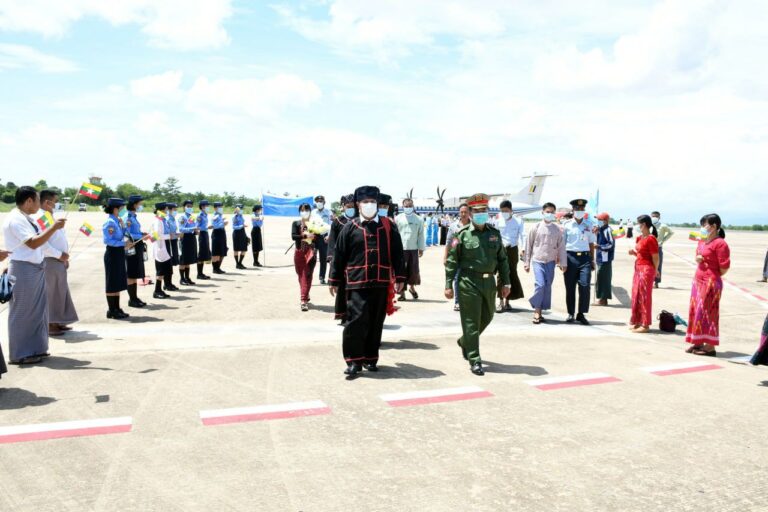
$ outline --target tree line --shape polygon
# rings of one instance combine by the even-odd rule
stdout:
[[[88,205],[102,205],[109,197],[119,197],[127,200],[129,196],[137,194],[143,196],[145,203],[150,204],[163,201],[180,203],[187,199],[193,200],[196,204],[203,199],[222,202],[224,206],[230,208],[237,204],[242,204],[247,207],[262,203],[260,198],[254,198],[243,195],[237,195],[233,192],[225,192],[221,194],[211,193],[182,191],[178,178],[169,177],[162,183],[155,183],[152,189],[145,189],[129,183],[122,183],[113,187],[99,179],[83,180],[90,182],[103,188],[100,197],[96,200],[78,194],[80,187],[61,187],[49,183],[43,179],[39,180],[34,186],[37,190],[49,189],[58,191],[62,200],[66,199],[71,203],[84,203]],[[15,204],[15,192],[20,185],[10,181],[4,184],[0,182],[0,200],[5,203]]]

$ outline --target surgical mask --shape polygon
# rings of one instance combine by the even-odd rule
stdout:
[[[489,214],[486,212],[482,213],[475,213],[472,218],[473,222],[478,225],[482,225],[486,224],[489,220]]]
[[[144,206],[142,205],[138,205],[136,208],[136,212],[138,213],[143,211]]]
[[[223,213],[223,208],[217,208],[216,211],[216,213],[221,214]]]
[[[207,213],[210,213],[211,211],[211,207],[207,206],[209,207],[205,207],[203,211]]]
[[[301,211],[300,214],[301,218],[305,220],[309,219],[310,215],[310,212],[305,211]]]
[[[387,208],[379,208],[378,211],[379,216],[381,217],[385,217],[388,215],[389,209]]]
[[[377,205],[374,203],[362,203],[360,207],[363,217],[368,218],[372,218],[377,212]]]
[[[170,216],[175,218],[176,214],[177,216],[177,211],[175,210],[171,210],[170,212]]]
[[[348,218],[350,218],[354,217],[355,213],[355,208],[353,207],[351,208],[346,208],[344,211],[345,216]]]
[[[118,212],[119,217],[123,217],[127,216],[128,212],[127,208],[125,207],[121,207]]]
[[[509,220],[512,218],[512,213],[510,212],[502,212],[502,215],[503,219],[508,221]]]
[[[660,218],[656,217],[653,217],[652,220],[653,225],[654,225],[658,226],[660,223]]]
[[[404,213],[407,215],[412,215],[414,211],[414,208],[412,207],[404,207]]]
[[[324,208],[325,204],[324,202],[318,202],[317,201],[316,206],[319,210],[322,210]]]
[[[555,213],[550,213],[548,212],[543,214],[543,219],[547,222],[552,222],[556,220],[556,216]]]
[[[577,219],[583,219],[585,216],[585,212],[583,211],[574,211],[574,218]]]
[[[700,232],[702,237],[707,238],[710,236],[709,226],[702,226]]]
[[[189,215],[191,215],[193,212],[193,208],[191,207],[186,207],[185,209],[185,213]]]

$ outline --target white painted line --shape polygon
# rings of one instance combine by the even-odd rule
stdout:
[[[89,420],[82,420],[42,424],[24,425],[0,427],[0,444],[71,437],[79,437],[117,433],[131,432],[132,426],[132,417],[127,417],[110,418]]]
[[[641,368],[641,370],[659,376],[666,376],[689,373],[721,369],[721,366],[707,362],[685,362],[681,363],[674,363]]]
[[[416,405],[423,405],[435,403],[450,402],[492,397],[491,393],[477,386],[462,387],[395,393],[380,395],[381,399],[394,407]]]
[[[621,382],[621,380],[608,374],[607,373],[591,373],[567,376],[537,379],[524,381],[524,383],[541,390],[551,390],[609,383]]]
[[[215,425],[231,423],[277,419],[328,414],[332,411],[323,401],[313,401],[263,405],[247,407],[213,410],[200,411],[200,417],[204,425]]]

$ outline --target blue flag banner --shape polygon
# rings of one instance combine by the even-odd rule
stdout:
[[[264,193],[262,199],[263,215],[268,216],[299,217],[298,207],[303,203],[313,204],[313,197],[311,196],[296,198],[272,195]]]

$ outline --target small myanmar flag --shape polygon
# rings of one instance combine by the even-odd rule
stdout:
[[[79,192],[79,194],[92,199],[98,199],[102,191],[102,187],[100,186],[89,183],[83,183]]]
[[[53,217],[50,212],[46,211],[41,217],[37,219],[37,223],[43,231],[44,231],[51,227],[54,223]]]
[[[160,238],[160,237],[157,231],[153,231],[150,235],[152,242],[157,242]]]
[[[689,232],[689,240],[694,241],[700,241],[701,239],[701,235],[698,233],[694,231],[690,231],[692,232]]]
[[[79,231],[85,235],[86,236],[90,236],[94,230],[93,226],[88,223],[89,222],[84,222],[82,226],[80,227]]]

